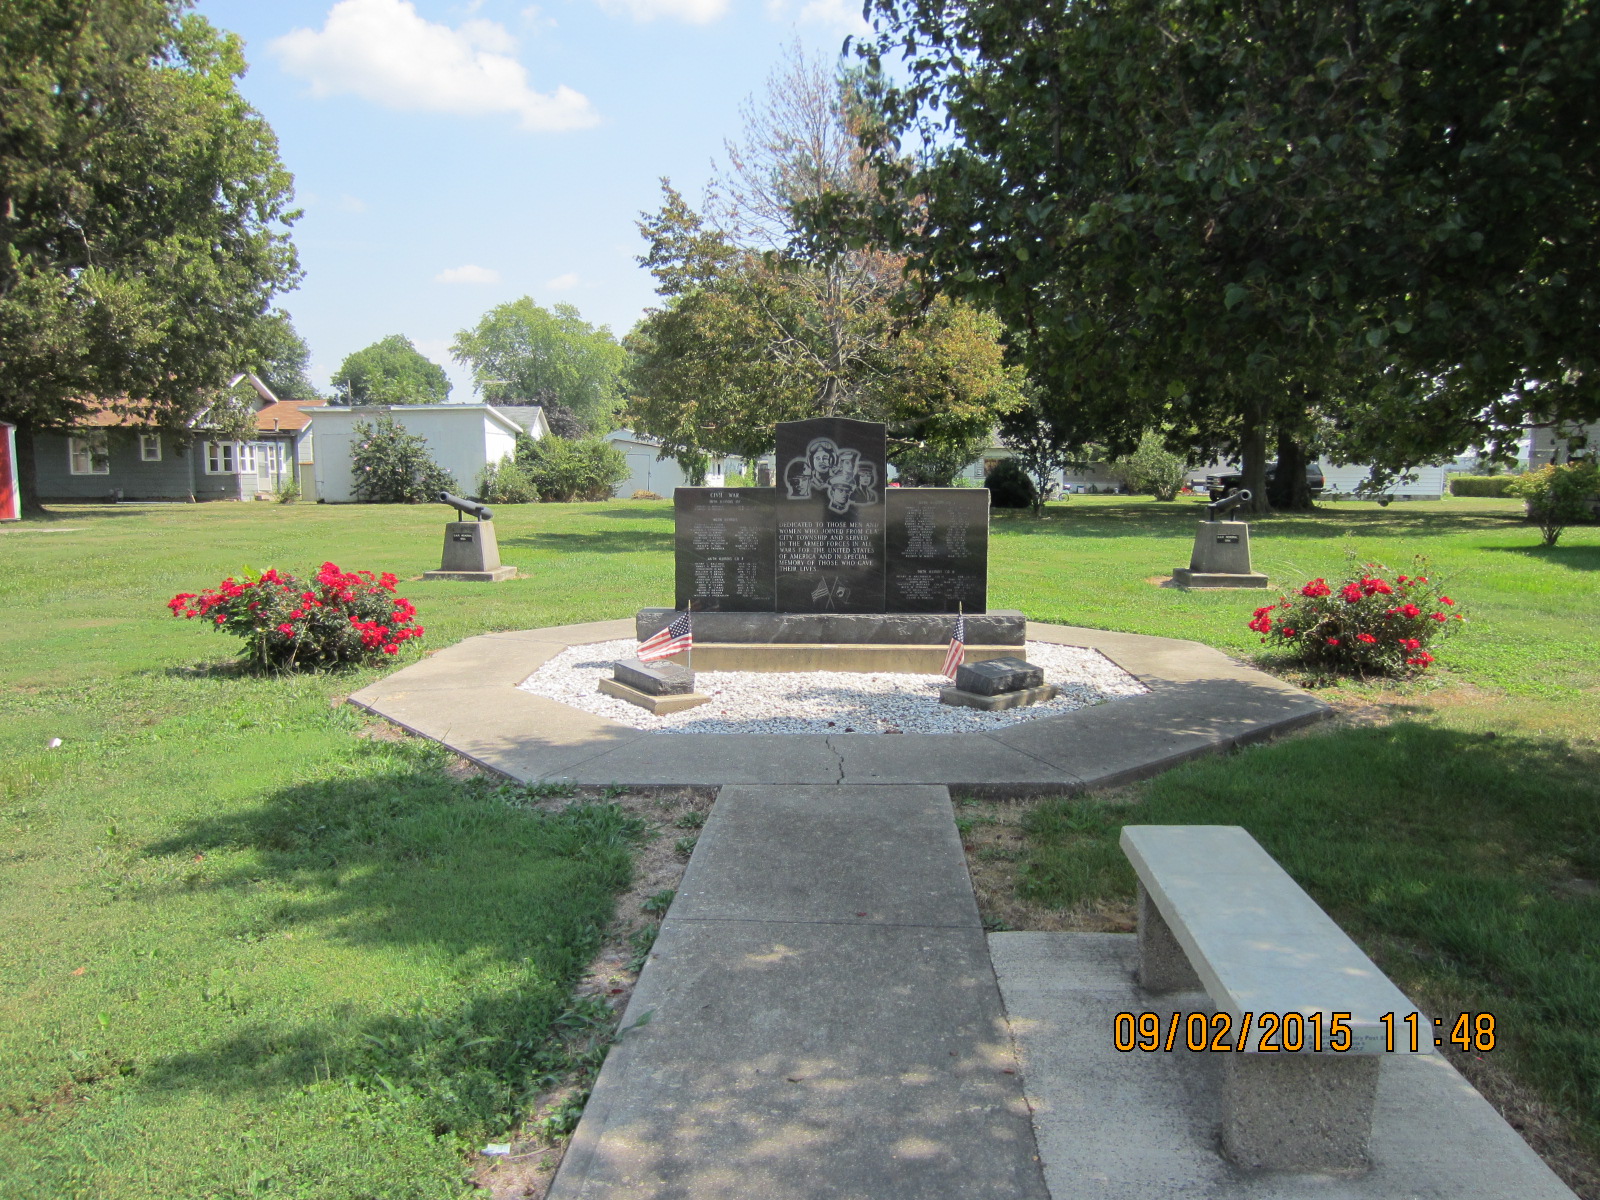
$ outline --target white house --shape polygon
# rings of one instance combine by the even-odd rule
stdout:
[[[491,406],[484,404],[442,404],[438,405],[330,406],[316,410],[312,423],[316,447],[314,471],[318,500],[337,503],[355,501],[352,459],[356,424],[374,425],[381,416],[389,416],[409,432],[424,439],[435,462],[450,473],[463,493],[474,494],[483,467],[513,457],[519,432],[540,438],[549,431],[539,406]]]
[[[630,497],[637,491],[648,491],[669,499],[677,486],[690,486],[688,477],[676,460],[670,457],[662,459],[660,442],[652,437],[624,428],[608,434],[606,440],[624,454],[630,472],[629,477],[614,489],[614,495],[625,498]],[[728,464],[737,460],[717,456],[711,458],[703,486],[720,487],[724,485]]]

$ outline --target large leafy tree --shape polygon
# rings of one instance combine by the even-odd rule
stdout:
[[[274,133],[234,90],[245,67],[238,39],[185,12],[188,0],[21,0],[0,5],[0,417],[19,425],[23,502],[34,506],[32,431],[67,426],[104,401],[160,428],[183,431],[248,354],[272,295],[299,278],[289,232],[292,179],[280,163]]]
[[[650,248],[640,260],[655,274],[665,305],[647,314],[627,340],[633,355],[628,414],[636,427],[661,439],[666,450],[692,469],[713,452],[755,456],[772,447],[776,422],[824,414],[887,421],[890,459],[934,463],[976,456],[1000,413],[1020,402],[1018,373],[1003,363],[999,323],[986,313],[942,300],[929,304],[921,320],[910,319],[913,295],[899,257],[870,244],[817,254],[794,254],[799,207],[830,191],[856,192],[870,185],[854,127],[864,116],[853,81],[839,79],[796,51],[770,82],[766,104],[746,107],[744,139],[728,146],[728,166],[700,214],[663,180],[663,206],[639,223]]]
[[[1309,438],[1325,435],[1340,452],[1398,468],[1516,426],[1529,407],[1568,413],[1595,412],[1600,193],[1596,171],[1596,43],[1590,6],[1498,0],[1467,6],[1395,0],[1230,5],[1213,0],[1100,0],[1043,8],[1014,0],[978,5],[872,0],[879,36],[863,47],[880,122],[863,125],[882,189],[816,206],[819,226],[852,211],[863,218],[855,239],[890,240],[928,280],[995,309],[1017,333],[1031,374],[1047,387],[1047,413],[1071,442],[1098,440],[1126,452],[1148,428],[1164,427],[1175,449],[1240,453],[1258,498],[1269,448],[1303,457]]]
[[[308,374],[310,349],[294,328],[289,314],[281,309],[274,309],[263,317],[258,324],[251,353],[242,365],[250,366],[262,381],[281,399],[316,399],[321,395]]]
[[[588,324],[574,305],[558,304],[550,311],[526,297],[491,308],[474,328],[459,331],[451,348],[454,359],[471,367],[474,379],[487,402],[540,403],[557,413],[570,413],[584,430],[604,433],[621,402],[621,382],[627,355],[608,327]]]
[[[405,335],[395,334],[386,337],[346,357],[332,379],[336,403],[348,405],[401,405],[445,403],[452,387],[443,367],[424,356]]]

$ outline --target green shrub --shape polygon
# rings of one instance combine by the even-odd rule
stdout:
[[[487,504],[517,504],[530,503],[538,500],[538,490],[522,465],[513,457],[485,465],[479,475],[477,496],[480,502]]]
[[[996,508],[1025,509],[1034,506],[1036,498],[1035,485],[1024,469],[1015,459],[1006,458],[1000,460],[988,473],[985,483],[990,492],[991,505]]]
[[[1525,500],[1529,519],[1539,525],[1545,546],[1554,546],[1567,525],[1592,520],[1595,515],[1595,500],[1600,491],[1600,471],[1592,460],[1548,465],[1509,480],[1508,493]]]
[[[1186,469],[1184,460],[1168,451],[1160,434],[1151,431],[1144,434],[1138,447],[1130,454],[1114,460],[1110,468],[1113,478],[1124,484],[1132,494],[1151,494],[1159,501],[1173,501],[1185,483]]]
[[[1508,490],[1514,476],[1483,476],[1458,474],[1450,476],[1449,489],[1451,495],[1462,497],[1487,497],[1500,498],[1511,494]]]
[[[594,437],[573,441],[552,436],[536,440],[519,438],[518,461],[535,487],[541,500],[565,502],[609,499],[616,485],[626,479],[630,473],[623,453],[601,437]]]
[[[356,442],[352,457],[355,496],[360,500],[371,503],[417,503],[435,500],[440,491],[457,492],[459,488],[454,478],[434,461],[423,438],[409,432],[388,414],[378,417],[375,427],[360,421],[353,426]]]
[[[1337,587],[1320,578],[1308,582],[1292,596],[1282,596],[1277,604],[1256,608],[1248,627],[1300,662],[1348,674],[1399,674],[1424,669],[1434,661],[1429,644],[1452,633],[1466,619],[1436,579],[1422,573],[1385,578],[1387,568],[1368,562]],[[1417,571],[1427,570],[1419,559]]]

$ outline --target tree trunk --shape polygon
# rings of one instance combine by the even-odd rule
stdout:
[[[1247,514],[1260,515],[1270,514],[1273,510],[1266,489],[1267,447],[1267,424],[1259,407],[1247,417],[1248,424],[1241,442],[1241,464],[1242,486],[1252,494],[1251,500],[1231,510],[1232,515],[1241,517]]]
[[[1269,500],[1274,508],[1281,511],[1313,511],[1314,505],[1307,477],[1309,456],[1305,446],[1288,431],[1280,429],[1277,440],[1277,469],[1275,479],[1268,492]]]
[[[16,457],[15,469],[21,512],[24,517],[45,515],[46,511],[40,502],[38,494],[34,429],[31,420],[23,418],[16,421],[15,435]]]

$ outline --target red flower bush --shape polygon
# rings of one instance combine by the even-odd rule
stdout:
[[[375,575],[369,571],[345,572],[332,563],[323,563],[312,586],[272,569],[237,580],[231,577],[207,592],[177,594],[166,605],[175,617],[208,619],[215,627],[245,639],[244,658],[262,670],[309,670],[376,661],[395,655],[406,641],[423,636],[423,627],[415,623],[416,610],[409,600],[394,594],[397,578],[392,574]]]
[[[1457,606],[1426,574],[1396,575],[1389,581],[1385,567],[1368,563],[1350,579],[1335,588],[1319,577],[1272,605],[1256,608],[1247,626],[1268,642],[1308,664],[1353,674],[1401,674],[1425,669],[1435,661],[1427,645],[1452,633],[1466,619]]]

